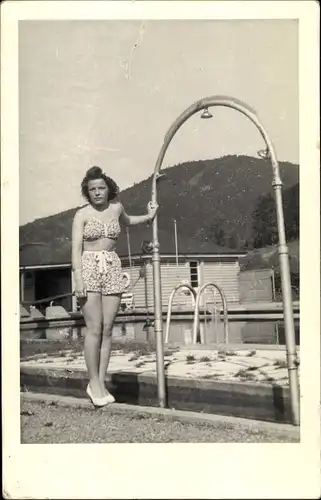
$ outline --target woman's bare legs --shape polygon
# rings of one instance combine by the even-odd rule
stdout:
[[[99,378],[99,370],[100,352],[102,333],[102,303],[101,294],[99,293],[90,292],[85,300],[81,303],[81,307],[86,325],[86,329],[84,346],[85,360],[88,372],[91,390],[94,397],[99,398],[103,397],[104,395]]]
[[[121,299],[121,295],[109,295],[105,296],[102,296],[102,312],[103,320],[102,333],[102,337],[100,353],[99,374],[99,378],[102,390],[104,395],[107,395],[108,393],[105,387],[105,378],[110,358],[112,342],[112,331],[115,318],[119,309]]]

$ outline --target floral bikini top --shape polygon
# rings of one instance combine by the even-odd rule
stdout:
[[[107,238],[115,240],[119,237],[121,230],[119,222],[116,218],[111,219],[106,223],[97,218],[93,218],[86,222],[84,227],[83,236],[84,241],[92,241]]]

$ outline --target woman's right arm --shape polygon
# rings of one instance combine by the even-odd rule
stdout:
[[[77,297],[82,297],[86,295],[86,293],[82,277],[81,270],[81,262],[83,242],[83,227],[84,225],[82,213],[79,210],[75,215],[73,220],[72,229],[72,270],[74,275],[75,285],[75,292]]]

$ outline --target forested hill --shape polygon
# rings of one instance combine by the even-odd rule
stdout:
[[[158,200],[160,207],[159,228],[167,229],[172,220],[176,219],[179,234],[202,241],[211,241],[230,248],[241,249],[270,244],[263,238],[258,238],[257,233],[261,214],[266,228],[260,228],[271,235],[276,229],[276,224],[272,184],[272,168],[270,162],[264,160],[246,156],[226,156],[218,159],[183,163],[162,171],[167,175],[159,181],[159,195]],[[298,165],[286,162],[280,162],[281,178],[283,182],[283,192],[286,220],[290,228],[298,225],[298,193],[299,171]],[[143,212],[150,197],[151,177],[122,192],[121,196],[124,204],[129,212]],[[290,237],[297,237],[298,233]]]
[[[268,245],[274,242],[276,234],[276,224],[272,185],[272,169],[269,162],[261,159],[244,156],[226,156],[216,159],[187,162],[162,170],[166,175],[159,181],[158,200],[160,206],[159,215],[159,228],[165,234],[173,235],[173,219],[177,220],[178,238],[187,241],[192,239],[200,245],[209,248],[211,244],[241,250]],[[28,241],[69,240],[71,235],[71,224],[76,208],[52,216],[36,220],[20,228],[20,243]],[[280,162],[281,177],[284,183],[283,190],[287,235],[289,239],[297,239],[299,230],[299,166],[286,162]],[[140,214],[146,212],[146,205],[151,196],[151,177],[121,192],[121,200],[129,214]],[[132,231],[133,241],[140,232]]]

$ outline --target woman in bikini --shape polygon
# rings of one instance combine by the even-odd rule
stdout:
[[[79,209],[76,213],[73,221],[72,234],[72,267],[74,275],[75,289],[75,294],[82,310],[86,326],[86,330],[84,346],[85,360],[89,377],[89,383],[87,387],[87,393],[95,406],[102,406],[114,402],[114,398],[107,390],[105,386],[105,377],[109,362],[111,350],[113,324],[119,308],[122,294],[125,288],[121,266],[121,262],[115,250],[116,242],[121,230],[120,223],[127,225],[134,225],[152,221],[156,214],[157,207],[153,207],[151,201],[148,205],[148,215],[134,216],[127,215],[122,205],[118,199],[118,187],[114,181],[103,172],[101,168],[95,166],[88,170],[82,182],[81,187],[82,194],[89,204]]]

